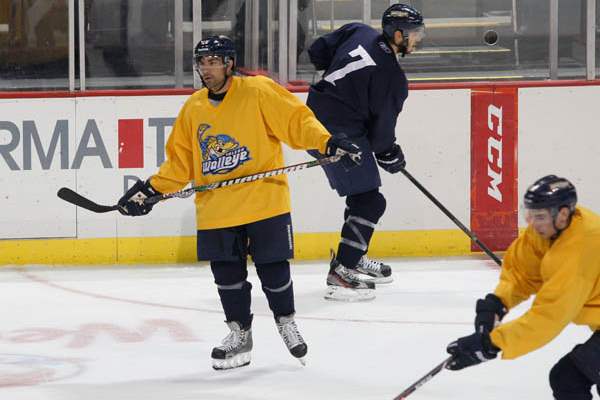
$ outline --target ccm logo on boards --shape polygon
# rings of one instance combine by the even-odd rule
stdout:
[[[499,187],[502,182],[502,144],[503,116],[502,107],[498,107],[490,103],[487,112],[487,123],[488,129],[487,154],[488,164],[487,173],[489,180],[487,191],[488,195],[499,202],[502,202],[502,192]]]

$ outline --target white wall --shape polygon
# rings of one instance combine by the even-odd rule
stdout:
[[[529,185],[542,176],[552,174],[565,177],[572,181],[577,188],[579,201],[583,205],[600,213],[600,86],[580,87],[528,88],[519,90],[519,193],[520,199]],[[524,222],[521,217],[520,223],[524,227]]]
[[[469,224],[470,160],[470,90],[465,90],[437,91],[412,91],[399,118],[396,130],[398,142],[402,146],[407,162],[407,170],[414,176],[465,224]],[[324,173],[319,170],[310,170],[290,177],[294,214],[294,223],[296,232],[336,231],[341,228],[343,212],[345,205],[344,200],[330,189]],[[401,174],[392,175],[381,170],[383,182],[382,190],[387,200],[387,211],[380,224],[382,230],[452,229],[456,226],[445,216]],[[288,151],[287,159],[294,162],[307,158],[303,153]],[[305,100],[306,94],[300,97]]]
[[[16,163],[20,170],[11,172],[7,162],[0,152],[0,239],[13,238],[58,237],[76,237],[76,212],[73,206],[65,206],[63,201],[55,196],[59,185],[74,186],[76,179],[76,171],[60,170],[59,156],[55,157],[49,169],[42,171],[33,142],[32,144],[31,169],[25,170],[23,151],[23,121],[35,121],[40,137],[41,144],[47,152],[56,120],[68,120],[71,130],[74,122],[75,104],[72,99],[23,99],[21,100],[0,100],[0,121],[7,121],[16,125],[7,129],[0,129],[0,146],[7,146],[15,140],[19,141],[19,147],[10,153],[11,163]],[[75,152],[75,138],[71,137],[67,144],[69,153]],[[60,154],[60,145],[55,151]]]

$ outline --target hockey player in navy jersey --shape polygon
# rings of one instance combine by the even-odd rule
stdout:
[[[424,36],[423,16],[416,9],[403,4],[394,4],[385,11],[382,18],[383,33],[361,23],[350,23],[317,39],[308,50],[311,61],[318,70],[324,70],[323,79],[310,87],[307,104],[332,135],[346,135],[361,147],[363,158],[361,166],[350,169],[337,165],[323,167],[331,185],[341,197],[346,197],[346,206],[338,251],[332,258],[327,280],[328,290],[325,298],[337,300],[368,300],[374,298],[374,290],[369,290],[365,282],[386,283],[392,281],[390,266],[367,258],[367,250],[376,225],[386,209],[386,199],[377,189],[382,185],[377,165],[390,173],[396,173],[405,167],[405,160],[400,145],[396,143],[395,128],[397,118],[408,95],[408,82],[398,60],[411,53]]]

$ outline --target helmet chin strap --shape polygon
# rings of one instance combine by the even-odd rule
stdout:
[[[405,34],[404,31],[399,31],[403,33],[402,34],[403,40],[401,44],[396,44],[396,43],[393,37],[388,37],[388,42],[398,48],[398,54],[400,54],[400,58],[404,58],[407,52],[408,48],[406,44],[408,43],[408,35]]]
[[[550,210],[552,217],[553,228],[554,228],[556,232],[555,234],[551,236],[550,240],[554,241],[555,240],[560,236],[563,231],[569,227],[571,222],[573,213],[570,211],[567,223],[565,227],[561,229],[558,228],[556,224],[558,214],[560,210],[561,209],[556,209],[554,208]]]
[[[402,32],[403,42],[398,46],[402,58],[404,58],[406,53],[407,53],[408,48],[407,46],[409,39],[407,34],[403,31],[400,32]]]

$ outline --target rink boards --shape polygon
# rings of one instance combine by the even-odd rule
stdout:
[[[98,92],[79,95],[53,93],[51,97],[27,98],[18,94],[4,94],[0,100],[0,183],[3,189],[0,199],[0,264],[50,263],[193,262],[195,258],[195,226],[194,205],[191,200],[172,199],[157,206],[150,215],[142,218],[130,218],[116,214],[94,214],[71,206],[56,197],[57,188],[67,186],[102,204],[114,204],[123,192],[137,177],[144,179],[153,174],[164,159],[164,145],[179,109],[189,94],[184,92]],[[449,87],[416,87],[411,93],[397,124],[397,137],[407,157],[407,169],[459,219],[495,250],[505,249],[523,223],[518,216],[519,200],[527,185],[540,176],[552,173],[569,177],[577,186],[581,203],[600,212],[600,169],[596,166],[600,147],[597,107],[600,85],[579,86],[576,82],[570,86],[546,87],[543,83],[493,86],[478,84]],[[370,251],[379,256],[470,254],[473,249],[468,238],[403,176],[382,172],[383,192],[387,199],[387,210]],[[297,259],[326,258],[330,246],[335,248],[345,203],[329,188],[323,172],[316,168],[290,175]],[[285,148],[286,164],[310,160],[306,153]],[[300,99],[306,100],[306,93],[297,93]]]

